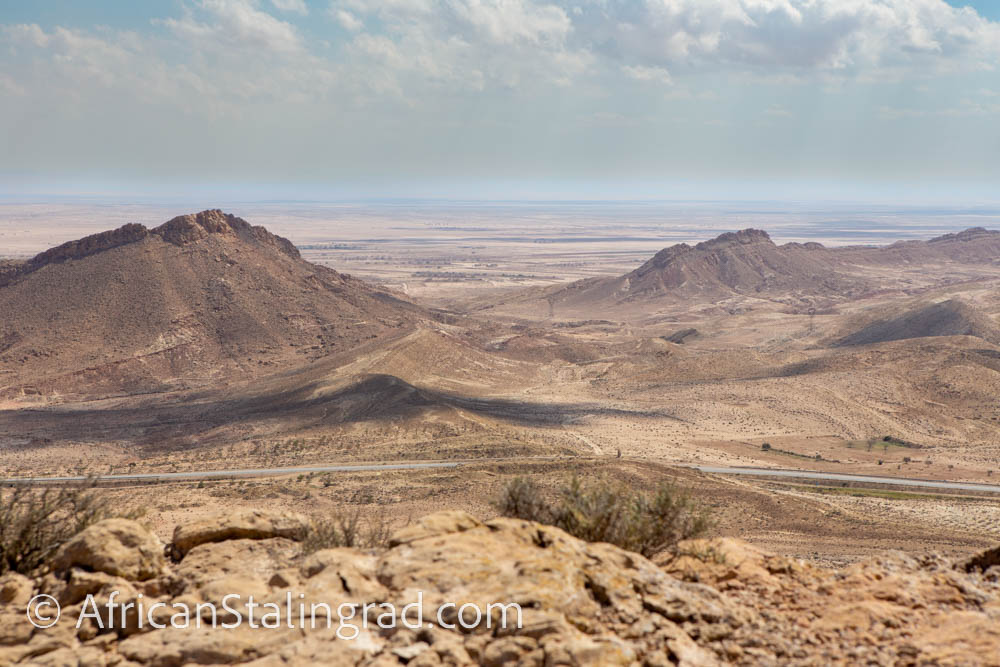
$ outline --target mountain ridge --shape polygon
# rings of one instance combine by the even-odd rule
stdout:
[[[0,267],[0,288],[51,264],[80,259],[126,245],[142,241],[153,234],[175,245],[184,245],[205,237],[209,234],[235,234],[256,242],[274,245],[293,258],[300,258],[299,252],[289,240],[271,233],[261,226],[252,226],[244,220],[215,208],[196,213],[178,216],[152,229],[138,223],[128,223],[118,228],[101,232],[66,242],[42,252],[23,262]]]
[[[883,287],[865,273],[871,268],[882,270],[934,262],[955,262],[965,264],[993,264],[1000,260],[1000,231],[973,228],[924,240],[901,241],[885,246],[858,246],[828,247],[816,242],[776,244],[765,230],[751,228],[725,233],[693,245],[682,243],[663,248],[636,269],[619,276],[589,278],[546,289],[543,296],[553,309],[558,306],[575,310],[637,303],[664,298],[687,299],[697,296],[720,299],[736,296],[755,296],[805,305],[824,306],[842,300],[861,297]],[[539,298],[536,292],[525,292],[525,299]]]
[[[0,325],[0,394],[29,390],[43,393],[84,390],[87,386],[115,392],[156,391],[189,384],[195,378],[213,382],[231,376],[252,377],[278,365],[303,363],[431,317],[429,312],[397,296],[330,268],[305,262],[290,241],[214,208],[200,213],[176,217],[152,229],[132,224],[57,246],[21,264],[8,265],[0,285],[0,312],[10,313]]]

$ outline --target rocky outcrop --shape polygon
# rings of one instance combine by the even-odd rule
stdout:
[[[631,297],[675,291],[679,289],[753,294],[774,290],[804,290],[818,294],[834,291],[848,291],[859,288],[858,282],[834,271],[828,250],[815,243],[808,247],[800,244],[777,246],[763,230],[747,229],[725,234],[696,245],[678,244],[662,250],[641,266],[624,277]]]
[[[65,243],[45,251],[25,262],[9,267],[7,271],[0,272],[0,288],[50,264],[79,259],[125,245],[140,241],[148,236],[149,232],[142,224],[130,223],[119,228],[103,232]]]
[[[175,245],[184,245],[196,242],[213,234],[239,236],[243,241],[270,246],[295,259],[301,258],[299,251],[289,240],[271,233],[262,226],[252,226],[244,220],[215,208],[195,214],[179,216],[151,230],[138,223],[130,223],[118,228],[67,242],[43,252],[25,262],[15,263],[7,262],[0,266],[0,288],[48,265],[79,259],[141,241],[152,235]]]
[[[245,220],[217,209],[211,209],[195,214],[182,215],[174,218],[153,229],[150,233],[155,234],[167,242],[177,245],[184,245],[198,241],[211,234],[236,235],[249,242],[270,245],[293,258],[300,258],[300,253],[291,242],[284,238],[271,233],[261,226],[252,226]]]
[[[106,550],[87,536],[96,553],[60,561],[60,567],[37,580],[10,574],[0,579],[1,664],[189,665],[198,664],[303,665],[666,665],[995,664],[1000,651],[1000,588],[996,568],[970,573],[941,559],[894,555],[835,572],[763,552],[734,539],[684,542],[678,552],[653,561],[607,544],[586,543],[550,526],[513,519],[479,520],[462,511],[433,514],[399,531],[385,550],[326,549],[306,556],[284,528],[290,517],[258,513],[252,523],[273,528],[254,532],[253,539],[233,529],[233,518],[219,518],[177,531],[178,537],[213,536],[175,551],[184,555],[145,582],[118,575],[143,556],[123,552],[121,538],[109,540]],[[166,604],[149,617],[165,628],[151,627],[132,612],[113,631],[90,618],[77,629],[72,622],[34,631],[23,617],[25,602],[36,592],[48,593],[63,604],[63,620],[78,618],[86,594],[105,604],[115,589],[119,602]],[[203,611],[232,593],[240,596],[217,622],[244,620],[238,628],[170,627],[171,605],[202,605]],[[302,627],[298,604],[327,604],[334,612],[332,627]],[[379,627],[387,606],[410,608],[407,627],[397,612],[395,627]],[[259,628],[248,625],[249,595],[254,595]],[[520,624],[514,611],[487,607],[493,603],[521,605]],[[344,604],[370,607],[354,616],[341,612]],[[268,625],[261,614],[269,603],[277,612]],[[457,627],[461,605],[465,629]]]
[[[996,665],[1000,659],[1000,570],[968,576],[962,565],[931,556],[919,559],[899,553],[832,571],[793,559],[767,554],[734,539],[684,543],[683,555],[664,557],[660,562],[666,572],[685,581],[699,581],[717,590],[752,615],[755,622],[743,628],[734,639],[742,651],[739,662],[750,663],[758,659],[765,664],[799,664]]]
[[[218,542],[237,539],[252,539],[256,540],[282,537],[294,540],[303,540],[309,529],[309,520],[302,515],[292,512],[268,512],[257,510],[242,510],[220,518],[214,518],[176,527],[171,544],[177,558],[181,558],[194,547],[210,542]]]
[[[162,573],[164,564],[164,548],[161,542],[138,523],[132,520],[116,518],[104,520],[86,528],[61,547],[54,557],[52,567],[58,570],[67,570],[71,568],[80,568],[88,571],[105,573],[135,581],[152,579]]]

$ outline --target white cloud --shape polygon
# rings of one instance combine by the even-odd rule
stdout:
[[[481,175],[603,173],[619,179],[625,173],[736,173],[746,165],[768,164],[777,175],[784,146],[803,146],[791,175],[875,173],[883,164],[903,175],[926,168],[944,176],[996,174],[998,101],[995,68],[1000,62],[1000,24],[937,0],[338,0],[310,6],[321,19],[304,29],[293,0],[183,0],[138,33],[97,26],[0,25],[0,122],[26,131],[12,134],[0,152],[0,169],[103,168],[165,173],[230,175],[238,172],[283,179],[353,178],[364,169],[376,179],[434,172],[472,179]],[[784,123],[790,108],[803,123]],[[888,81],[886,86],[863,85],[869,80]],[[932,143],[950,143],[936,155]]]
[[[2,32],[11,46],[23,45],[30,45],[38,47],[43,47],[47,45],[49,38],[39,26],[35,24],[18,24],[14,25],[6,25],[2,26]]]
[[[535,85],[566,85],[586,69],[591,57],[585,49],[568,47],[567,40],[573,28],[566,11],[555,4],[525,0],[344,0],[331,4],[330,14],[346,28],[359,33],[350,46],[354,56],[368,56],[383,80],[395,80],[399,90],[409,90],[411,95],[444,87],[460,91],[483,91],[490,88],[512,89]],[[361,32],[362,26],[379,26],[375,32]]]
[[[134,77],[128,70],[141,48],[141,41],[134,33],[123,32],[110,39],[80,30],[57,27],[49,34],[36,25],[3,26],[2,32],[12,47],[19,50],[40,50],[47,54],[54,67],[53,73],[70,94],[77,94],[80,84],[84,82],[89,86],[109,87],[121,80]],[[54,86],[54,81],[39,82],[28,72],[26,77],[24,70],[15,70],[7,74],[0,73],[6,81],[5,88],[23,93],[37,87],[40,82]],[[20,73],[23,78],[19,83],[15,78]]]
[[[204,45],[214,43],[234,48],[272,51],[280,53],[292,53],[300,51],[302,46],[295,27],[259,9],[257,3],[250,0],[200,0],[197,5],[210,20],[202,23],[188,11],[181,19],[168,18],[161,21],[178,37]]]
[[[330,13],[343,28],[351,32],[356,32],[362,29],[364,26],[363,22],[361,21],[350,12],[346,10],[342,9],[331,8]]]
[[[582,5],[581,17],[574,16],[574,28],[578,37],[606,55],[632,65],[668,67],[673,73],[718,68],[807,71],[847,74],[871,74],[875,71],[911,67],[994,67],[1000,60],[1000,24],[986,20],[970,9],[955,9],[942,0],[646,0],[613,4],[597,0]]]
[[[271,3],[277,10],[297,13],[304,16],[309,14],[309,9],[303,0],[271,0]]]
[[[90,94],[85,86],[132,88],[131,99],[161,99],[189,94],[215,98],[219,108],[252,100],[316,102],[334,100],[341,106],[363,106],[384,95],[409,105],[436,104],[443,95],[509,94],[513,91],[547,93],[554,86],[580,85],[575,95],[615,95],[622,79],[639,82],[630,95],[653,89],[663,98],[702,101],[707,92],[701,74],[748,72],[771,85],[805,85],[818,79],[829,90],[850,79],[916,75],[913,85],[930,86],[926,76],[948,70],[988,68],[1000,63],[1000,24],[986,20],[970,9],[955,9],[941,0],[510,0],[332,0],[326,13],[350,34],[331,45],[310,41],[292,25],[265,10],[309,11],[303,0],[190,0],[176,15],[156,21],[167,34],[146,35],[106,29],[43,29],[36,25],[0,26],[4,44],[13,59],[32,53],[31,65],[0,67],[0,89],[23,96],[48,87],[50,93]],[[974,105],[955,108],[965,114],[979,113]],[[775,107],[764,112],[773,117],[787,112]]]

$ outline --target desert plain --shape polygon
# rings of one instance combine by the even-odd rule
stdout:
[[[227,206],[145,201],[108,207],[81,200],[28,205],[9,200],[0,205],[0,426],[0,462],[5,480],[95,475],[123,505],[142,507],[149,525],[165,540],[176,523],[261,505],[319,516],[359,510],[403,525],[435,510],[461,508],[485,520],[497,514],[492,504],[507,480],[524,474],[554,485],[572,475],[613,478],[642,487],[670,478],[710,509],[714,535],[738,537],[764,550],[838,566],[892,551],[968,556],[1000,542],[1000,231],[1000,212],[806,205],[682,203],[232,203]],[[456,467],[327,471],[294,468],[456,462]],[[705,472],[697,468],[815,471],[831,478]]]

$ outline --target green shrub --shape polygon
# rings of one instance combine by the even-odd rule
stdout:
[[[648,557],[665,550],[672,550],[680,541],[698,536],[704,532],[708,524],[705,512],[686,495],[670,484],[662,483],[651,493],[636,491],[624,485],[602,481],[585,486],[576,476],[559,491],[554,501],[547,500],[543,488],[532,480],[521,477],[510,482],[496,505],[503,516],[532,520],[555,526],[581,539],[594,542],[607,542]]]
[[[101,520],[117,516],[136,518],[140,512],[122,512],[115,509],[109,499],[97,494],[94,488],[97,480],[90,480],[84,484],[38,489],[19,484],[6,491],[0,491],[0,574],[10,571],[26,574],[32,573],[47,561],[60,546],[86,527]]]

